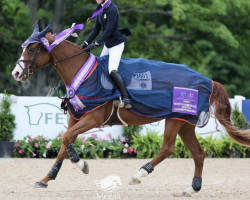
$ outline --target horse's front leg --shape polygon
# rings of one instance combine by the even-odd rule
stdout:
[[[196,192],[200,191],[202,184],[202,177],[203,165],[206,154],[202,148],[199,142],[196,137],[195,132],[195,127],[191,125],[187,124],[184,126],[183,126],[179,132],[179,134],[185,145],[189,150],[191,153],[194,160],[195,166],[194,176],[192,181],[192,185],[180,194],[174,194],[174,196],[178,196],[178,197],[182,196],[186,196],[190,197],[193,193],[198,193]]]
[[[63,161],[68,155],[66,151],[66,149],[62,144],[61,147],[56,159],[56,161],[53,166],[51,170],[47,173],[45,177],[40,180],[41,181],[36,182],[35,186],[38,187],[43,188],[48,186],[48,182],[51,180],[55,180],[56,177],[61,167]],[[77,121],[72,117],[70,117],[69,120],[68,125],[68,129],[75,125]],[[76,137],[75,138],[76,140]]]
[[[71,116],[69,122],[69,127],[68,129],[63,136],[62,144],[59,152],[55,162],[52,168],[46,176],[38,182],[37,181],[35,187],[41,187],[43,188],[48,186],[48,181],[52,180],[56,180],[55,179],[61,167],[63,161],[68,155],[71,161],[71,162],[76,164],[84,173],[88,174],[89,172],[88,164],[86,161],[80,160],[79,156],[75,151],[72,145],[80,133],[84,133],[93,128],[101,126],[103,121],[99,118],[93,116],[96,115],[91,113],[81,120],[76,123],[76,122]]]
[[[175,146],[176,136],[181,127],[183,126],[185,122],[172,120],[166,120],[165,127],[163,143],[159,153],[154,159],[143,166],[140,169],[133,177],[129,183],[131,185],[137,184],[141,183],[141,178],[153,172],[155,166],[168,157],[172,154],[173,154]]]

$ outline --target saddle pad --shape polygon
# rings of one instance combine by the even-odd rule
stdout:
[[[212,90],[212,80],[197,72],[186,65],[169,63],[144,59],[140,59],[122,58],[118,69],[124,81],[131,99],[133,108],[128,110],[137,115],[138,115],[150,118],[168,118],[182,119],[200,127],[204,126],[207,122],[209,117],[209,100]],[[98,62],[98,66],[89,78],[85,80],[76,93],[78,97],[86,107],[82,111],[75,112],[71,105],[68,106],[76,119],[80,119],[83,115],[87,113],[108,101],[112,100],[119,97],[120,93],[114,86],[112,81],[109,77],[108,68],[108,56],[104,56],[102,57],[97,57]],[[195,114],[191,114],[187,112],[173,112],[172,106],[174,101],[173,96],[174,88],[184,88],[184,91],[196,91],[197,95],[197,102]]]

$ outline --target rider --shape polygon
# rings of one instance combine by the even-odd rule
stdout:
[[[125,108],[132,108],[131,101],[129,98],[125,85],[120,75],[117,71],[124,48],[124,42],[128,39],[127,36],[131,34],[129,30],[125,29],[119,30],[119,12],[117,6],[109,0],[96,0],[98,6],[91,18],[88,19],[88,21],[96,17],[95,25],[92,31],[87,39],[83,43],[81,47],[87,51],[90,51],[96,47],[101,46],[104,42],[104,47],[100,56],[109,55],[109,60],[108,67],[110,76],[121,93],[122,98]],[[96,37],[99,33],[102,27],[103,32],[99,38],[93,44],[92,42]]]

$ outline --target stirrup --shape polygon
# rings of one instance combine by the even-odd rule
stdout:
[[[114,104],[120,108],[123,108],[124,106],[124,102],[123,102],[121,97],[119,97],[119,99],[114,100]]]
[[[123,100],[124,105],[125,103],[125,108],[130,109],[128,108],[132,108],[131,101],[128,97],[125,97]]]

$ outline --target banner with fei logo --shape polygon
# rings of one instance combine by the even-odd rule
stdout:
[[[31,137],[39,135],[42,135],[49,138],[55,138],[60,133],[65,132],[67,127],[68,121],[69,116],[65,115],[59,106],[60,106],[61,100],[55,97],[17,97],[17,102],[12,104],[11,108],[12,112],[16,117],[16,122],[17,126],[15,130],[15,140],[21,139],[25,136],[30,135]]]
[[[14,132],[14,140],[21,140],[28,135],[34,137],[41,135],[50,139],[54,139],[61,133],[65,133],[68,126],[69,114],[65,115],[60,108],[61,100],[56,97],[41,97],[15,96],[11,106],[11,111],[16,117],[16,124],[17,126]],[[92,129],[81,135],[78,137],[90,137],[93,135],[97,135],[97,137],[103,139],[108,138],[110,134],[115,138],[122,135],[122,126],[112,126],[114,127],[98,128]]]

